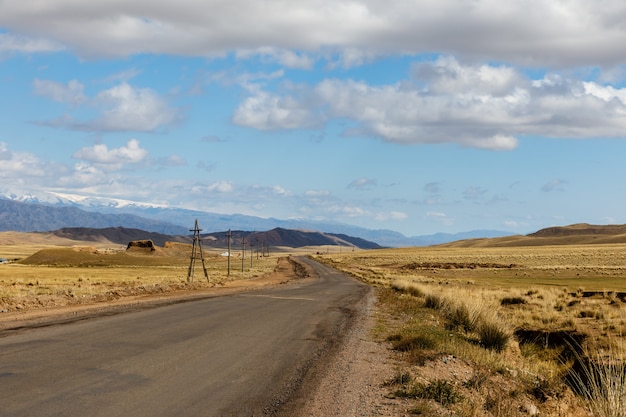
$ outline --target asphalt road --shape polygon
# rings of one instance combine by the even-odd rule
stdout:
[[[0,417],[79,416],[135,416],[259,416],[276,414],[298,388],[307,370],[317,362],[338,339],[354,315],[355,307],[368,291],[368,287],[332,269],[308,260],[302,260],[315,265],[320,277],[299,280],[276,288],[219,297],[18,332],[0,338]]]

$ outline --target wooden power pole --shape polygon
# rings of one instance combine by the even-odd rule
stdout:
[[[210,282],[205,264],[202,247],[201,245],[200,232],[203,229],[199,229],[198,221],[196,218],[194,229],[189,230],[194,232],[192,247],[192,251],[188,273],[187,282],[193,282],[195,266],[195,263],[198,258],[201,259],[204,273],[207,282]]]

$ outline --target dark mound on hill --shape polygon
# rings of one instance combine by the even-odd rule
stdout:
[[[168,241],[191,243],[191,238],[184,236],[174,236],[130,228],[119,227],[99,228],[64,228],[51,232],[53,235],[69,239],[82,241],[105,242],[109,242],[117,244],[126,245],[131,241],[151,240],[155,246],[162,246]]]

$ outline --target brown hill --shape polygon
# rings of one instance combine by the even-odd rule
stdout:
[[[233,242],[240,245],[244,238],[247,244],[273,246],[281,246],[294,248],[308,246],[327,246],[325,245],[338,246],[355,247],[363,249],[367,249],[382,248],[378,244],[363,239],[341,234],[323,233],[324,232],[287,229],[281,228],[275,228],[268,231],[256,232],[231,231]],[[210,246],[217,246],[224,247],[227,242],[227,232],[220,232],[207,235],[205,241],[208,240]]]
[[[527,235],[518,235],[487,239],[472,239],[459,241],[441,245],[447,247],[505,247],[528,246],[565,245],[608,244],[617,244],[626,243],[626,225],[592,225],[583,223],[566,226],[548,227]]]
[[[378,244],[359,238],[341,234],[335,234],[312,231],[295,230],[291,229],[276,228],[271,230],[263,232],[231,231],[231,245],[240,246],[244,238],[247,244],[296,248],[306,246],[323,246],[327,245],[353,247],[364,249],[382,248]],[[59,238],[89,242],[103,243],[108,242],[125,245],[132,241],[151,240],[155,245],[162,247],[167,242],[192,243],[192,234],[185,236],[176,236],[168,235],[136,229],[120,227],[111,227],[102,229],[88,228],[64,228],[50,233]],[[228,247],[227,232],[218,232],[201,235],[203,247],[223,248]]]
[[[184,236],[174,236],[153,232],[149,232],[139,229],[119,227],[113,227],[97,229],[98,228],[77,228],[63,228],[49,233],[59,237],[73,240],[99,242],[110,242],[125,245],[132,241],[147,240],[151,240],[155,245],[162,246],[168,241],[187,242],[191,243],[191,238]]]
[[[626,225],[592,225],[585,223],[580,223],[567,226],[553,227],[544,228],[532,234],[526,235],[532,237],[554,237],[577,236],[610,235],[614,236],[619,235],[626,235]]]

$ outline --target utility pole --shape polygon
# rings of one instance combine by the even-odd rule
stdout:
[[[245,253],[245,249],[246,241],[244,237],[242,240],[242,274],[244,271],[244,265]]]
[[[253,264],[254,252],[253,247],[254,249],[254,245],[251,241],[250,246],[250,267],[252,270]]]
[[[201,244],[200,233],[201,230],[198,225],[198,221],[196,218],[194,229],[188,230],[194,232],[193,239],[192,248],[192,252],[188,271],[187,282],[193,282],[195,267],[195,263],[198,258],[198,254],[195,252],[199,251],[199,257],[201,260],[204,273],[207,282],[210,282],[206,268]]]
[[[227,275],[230,276],[230,267],[231,249],[231,235],[232,237],[231,231],[229,228],[227,233],[228,249],[228,271]]]

